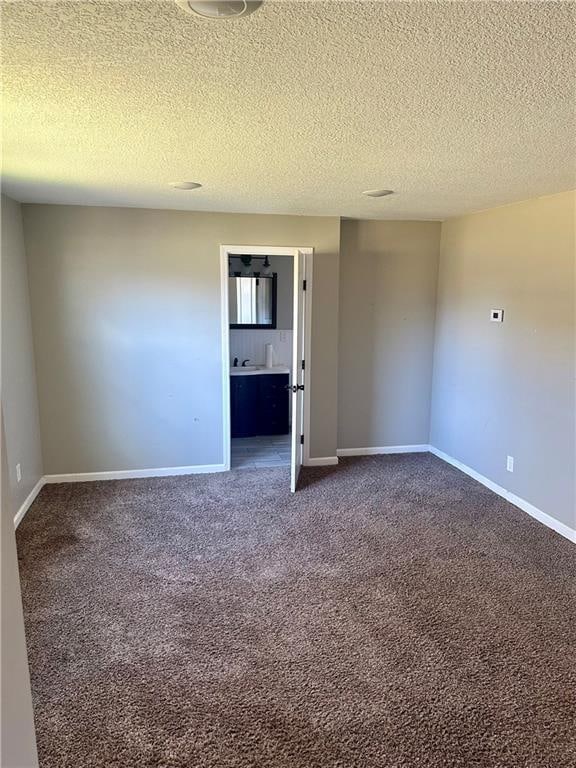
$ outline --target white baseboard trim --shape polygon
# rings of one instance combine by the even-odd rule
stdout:
[[[45,483],[45,480],[43,476],[36,484],[16,513],[14,517],[14,527],[17,528]]]
[[[573,543],[576,543],[576,531],[536,507],[529,502],[502,487],[461,462],[433,446],[425,445],[405,445],[401,446],[372,447],[348,449],[338,449],[337,456],[306,458],[305,467],[338,465],[338,456],[365,456],[374,455],[429,452],[463,472]],[[103,472],[45,475],[39,480],[14,516],[14,527],[17,528],[28,510],[45,484],[84,482],[103,480],[147,478],[223,472],[230,468],[225,464],[214,464],[135,470],[126,470]]]
[[[576,543],[576,530],[573,529],[544,512],[522,498],[500,486],[461,462],[436,448],[430,445],[429,451],[434,455],[458,469],[482,484],[498,495],[505,499],[525,512],[538,521],[574,543]]]
[[[104,480],[131,479],[186,475],[223,472],[228,469],[227,464],[213,464],[211,465],[197,465],[160,468],[124,470],[101,472],[45,475],[44,482],[48,484],[86,482]]]
[[[308,467],[323,466],[338,465],[338,456],[329,456],[327,457],[309,457],[305,460],[303,465]]]
[[[405,445],[374,447],[352,448],[343,448],[337,450],[337,455],[342,457],[349,456],[362,456],[379,455],[392,454],[415,453],[427,453],[430,447],[426,444],[417,444],[413,445]]]

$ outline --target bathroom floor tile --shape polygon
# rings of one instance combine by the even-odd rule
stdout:
[[[289,466],[291,458],[290,447],[291,434],[276,436],[262,436],[246,438],[236,438],[231,440],[231,465],[232,469]]]

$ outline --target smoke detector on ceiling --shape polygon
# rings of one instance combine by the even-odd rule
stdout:
[[[176,189],[185,190],[192,190],[197,189],[202,187],[202,184],[196,182],[188,181],[172,181],[174,182],[169,182],[169,186]]]
[[[262,3],[262,0],[255,1],[247,0],[205,0],[201,1],[193,0],[175,0],[186,11],[208,19],[223,19],[236,18],[248,15],[258,9]]]
[[[394,190],[382,189],[376,189],[372,190],[363,191],[363,195],[376,198],[381,197],[388,196],[394,194]]]

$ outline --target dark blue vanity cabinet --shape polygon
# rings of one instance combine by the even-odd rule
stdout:
[[[231,430],[232,438],[285,434],[289,433],[289,374],[275,374],[235,375],[230,377]]]

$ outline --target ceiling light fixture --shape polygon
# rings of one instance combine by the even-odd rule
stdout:
[[[380,189],[373,190],[368,190],[361,193],[366,196],[375,198],[387,196],[394,194],[394,190]]]
[[[192,0],[175,0],[186,11],[200,16],[207,19],[223,19],[236,18],[248,15],[258,9],[262,3],[262,0],[255,1],[249,0],[206,0],[202,1]]]
[[[242,276],[251,276],[252,272],[252,257],[248,255],[244,255],[246,256],[241,256],[242,268]]]
[[[271,272],[271,266],[268,255],[264,258],[264,262],[262,270],[262,275],[265,276],[270,276]]]
[[[183,190],[192,190],[197,189],[202,187],[202,184],[190,181],[175,181],[168,184],[173,188]]]

